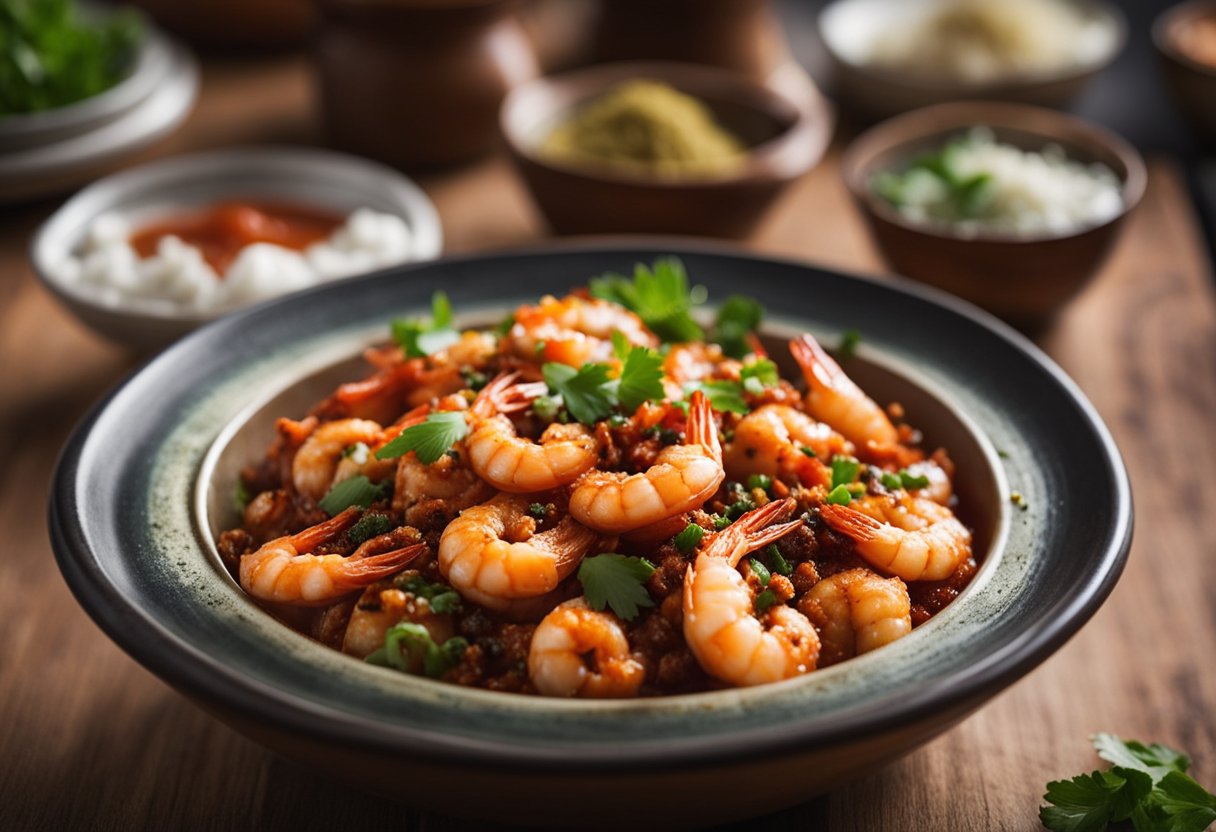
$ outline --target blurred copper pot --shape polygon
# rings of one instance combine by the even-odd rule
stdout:
[[[537,63],[529,41],[513,15],[512,2],[485,0],[319,0],[322,17],[317,42],[321,103],[327,134],[337,147],[400,167],[445,165],[469,160],[491,149],[498,140],[497,113],[502,99],[514,85],[538,75]]]
[[[281,48],[302,46],[313,29],[316,15],[312,0],[129,0],[135,5],[144,9],[163,27],[194,43],[225,48]]]

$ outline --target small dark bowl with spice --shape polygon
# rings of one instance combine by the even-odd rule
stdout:
[[[538,79],[517,86],[502,104],[500,123],[514,162],[547,221],[557,233],[667,233],[742,238],[753,232],[784,188],[815,166],[831,137],[835,117],[829,104],[811,88],[801,99],[778,91],[734,72],[700,65],[658,62],[609,64]],[[716,123],[742,147],[738,157],[713,169],[689,170],[664,169],[658,164],[615,165],[550,153],[546,145],[553,133],[622,85],[641,79],[657,82],[702,105]]]
[[[1025,330],[1043,328],[1098,273],[1120,233],[1124,220],[1143,196],[1147,174],[1139,153],[1120,137],[1077,118],[1045,108],[999,102],[962,102],[925,108],[886,121],[861,134],[846,151],[842,161],[843,177],[884,258],[895,272],[945,290],[978,305]],[[1054,145],[1072,162],[1104,165],[1118,180],[1120,208],[1101,221],[1063,233],[1047,232],[1017,233],[983,230],[963,236],[944,223],[913,222],[876,190],[875,180],[883,172],[904,170],[916,160],[938,152],[953,139],[977,127],[987,129],[996,141],[1032,153]]]

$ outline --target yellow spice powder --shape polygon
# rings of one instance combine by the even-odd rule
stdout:
[[[553,160],[590,166],[615,167],[662,175],[719,174],[731,171],[743,162],[745,147],[740,140],[720,126],[704,103],[661,82],[640,79],[624,83],[579,109],[572,117],[554,129],[542,144],[542,153]]]

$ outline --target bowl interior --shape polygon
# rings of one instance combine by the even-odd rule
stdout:
[[[1127,213],[1141,198],[1145,185],[1145,170],[1137,152],[1118,137],[1073,118],[1048,110],[1028,106],[990,103],[960,103],[927,108],[885,121],[861,136],[847,152],[842,164],[844,178],[854,196],[869,209],[891,222],[924,235],[953,239],[990,240],[1024,243],[1047,239],[1062,239],[1092,230],[1088,227],[1070,235],[1038,237],[984,231],[962,239],[944,227],[913,224],[874,191],[871,184],[874,176],[882,171],[902,169],[921,156],[941,148],[943,144],[975,127],[989,128],[996,140],[1029,151],[1040,151],[1051,144],[1062,148],[1068,159],[1084,164],[1103,163],[1121,180],[1123,208],[1119,215],[1101,224],[1105,226]]]
[[[995,568],[1009,512],[1008,489],[997,454],[977,426],[929,385],[885,363],[879,356],[867,358],[863,353],[847,361],[849,375],[881,403],[898,402],[905,407],[909,422],[923,432],[925,449],[946,448],[956,465],[955,491],[959,501],[958,514],[974,531],[973,547],[982,571]],[[242,522],[233,498],[241,469],[261,459],[275,435],[274,423],[281,417],[300,418],[341,383],[365,377],[371,370],[360,357],[364,343],[350,354],[309,369],[297,378],[283,379],[286,385],[261,402],[252,405],[227,425],[209,452],[199,475],[195,501],[199,531],[218,573],[227,577],[214,544],[221,532]],[[783,377],[797,379],[799,371],[788,354],[787,341],[799,332],[771,326],[763,336],[766,349],[778,362]],[[461,322],[461,326],[493,326],[502,316]],[[974,584],[984,583],[983,573]]]
[[[32,245],[32,258],[39,276],[56,291],[89,305],[105,307],[107,302],[59,279],[59,263],[79,250],[93,221],[105,213],[120,216],[136,227],[147,221],[233,199],[270,199],[311,205],[344,215],[362,207],[403,217],[412,232],[414,259],[430,259],[438,254],[442,245],[438,216],[426,195],[402,175],[374,163],[336,153],[288,148],[263,148],[173,158],[107,178],[75,195],[38,230]],[[124,299],[114,311],[160,319],[207,319],[221,312],[202,313],[177,309],[161,300]]]

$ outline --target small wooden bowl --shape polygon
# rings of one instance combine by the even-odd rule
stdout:
[[[835,100],[842,102],[842,108],[869,122],[927,106],[961,100],[983,99],[1062,107],[1081,92],[1088,83],[1117,57],[1126,39],[1127,25],[1118,7],[1106,0],[1078,0],[1073,5],[1104,38],[1081,62],[1054,71],[982,80],[958,78],[929,78],[891,68],[871,64],[863,59],[875,37],[884,31],[906,29],[931,3],[926,0],[835,0],[824,7],[817,20],[819,36],[827,56],[828,90]]]
[[[1089,282],[1106,259],[1126,216],[1142,197],[1146,182],[1145,165],[1136,150],[1118,136],[1071,116],[1053,110],[1018,104],[983,102],[962,102],[925,108],[888,120],[864,133],[849,147],[842,161],[842,172],[848,187],[861,210],[885,259],[896,272],[956,294],[1027,330],[1042,327]],[[871,190],[872,176],[936,148],[952,136],[974,126],[990,127],[998,140],[1026,149],[1039,149],[1048,144],[1060,144],[1072,160],[1105,163],[1122,181],[1123,210],[1115,217],[1095,227],[1064,236],[1032,237],[990,233],[967,237],[953,235],[946,230],[913,224]]]
[[[532,194],[552,228],[560,234],[645,232],[701,235],[739,238],[750,234],[785,187],[811,169],[821,157],[831,137],[834,120],[830,104],[813,90],[801,101],[733,72],[701,65],[656,62],[608,64],[530,81],[515,88],[503,103],[499,120],[512,156]],[[538,148],[548,133],[577,107],[605,93],[625,81],[640,78],[657,80],[704,101],[721,124],[749,144],[746,158],[738,169],[719,177],[666,178],[624,170],[570,164],[545,157]]]
[[[1206,149],[1216,149],[1216,67],[1197,61],[1179,46],[1178,38],[1188,27],[1205,18],[1216,20],[1216,0],[1191,0],[1162,13],[1153,24],[1152,35],[1166,83],[1179,110]]]

